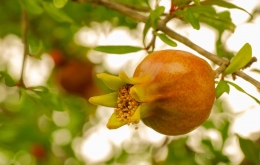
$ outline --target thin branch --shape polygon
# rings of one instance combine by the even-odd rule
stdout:
[[[166,34],[173,39],[174,39],[178,41],[196,51],[200,54],[212,61],[216,64],[219,65],[227,64],[230,62],[217,56],[207,51],[194,43],[187,38],[183,36],[168,28],[163,21],[159,21],[158,24],[158,30],[160,30]],[[140,14],[134,10],[116,2],[109,0],[99,0],[98,3],[107,7],[108,8],[115,10],[131,18],[144,23],[147,21],[147,17]],[[260,89],[260,82],[241,71],[236,71],[235,74],[240,77],[249,82],[255,86],[259,89]],[[93,0],[75,0],[73,1],[82,2],[93,2]]]
[[[27,37],[26,39],[27,31],[27,17],[26,12],[24,8],[22,8],[22,17],[21,21],[22,27],[21,25],[22,29],[22,40],[24,48],[23,56],[22,65],[21,71],[21,75],[20,79],[18,83],[18,86],[23,87],[25,87],[24,81],[25,67],[26,59],[28,50],[27,43]]]
[[[223,73],[223,71],[227,68],[228,64],[227,63],[223,63],[219,66],[221,67],[218,67],[215,71],[215,78],[218,78],[221,73]]]
[[[118,3],[132,9],[139,12],[150,12],[151,9],[147,7],[133,5],[120,2],[116,2]]]

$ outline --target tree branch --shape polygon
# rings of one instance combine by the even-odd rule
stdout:
[[[230,62],[217,56],[207,51],[194,43],[187,38],[183,36],[168,28],[163,21],[159,21],[158,24],[158,30],[162,31],[163,32],[173,39],[178,41],[194,50],[203,56],[207,58],[213,62],[218,65],[224,65],[222,64],[228,65],[229,63]],[[126,6],[110,0],[98,0],[98,4],[102,5],[119,12],[131,18],[144,23],[147,21],[147,17],[140,14],[134,10]],[[240,77],[249,82],[259,89],[260,89],[260,82],[241,71],[236,71],[235,74]],[[94,2],[94,0],[76,0],[74,1],[81,2]]]

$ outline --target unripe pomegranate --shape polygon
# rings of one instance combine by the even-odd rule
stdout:
[[[107,127],[110,129],[114,129],[126,124],[137,124],[140,119],[148,126],[160,133],[168,135],[178,135],[185,134],[193,130],[202,124],[209,116],[215,97],[215,93],[214,72],[208,63],[204,60],[188,52],[177,50],[163,50],[161,51],[153,52],[145,58],[143,60],[137,67],[132,78],[128,78],[124,72],[121,72],[118,77],[106,74],[99,74],[98,77],[104,81],[106,85],[117,92],[101,96],[92,97],[89,101],[94,104],[98,104],[104,106],[115,107],[115,111],[110,118]]]
[[[43,145],[39,144],[33,144],[31,147],[30,152],[37,160],[41,161],[45,159],[46,157],[46,151]]]
[[[66,92],[67,93],[77,95],[87,99],[94,94],[99,93],[98,90],[97,86],[95,84],[93,75],[94,71],[94,65],[88,61],[74,58],[69,58],[64,55],[63,54],[60,50],[55,49],[50,52],[51,55],[55,63],[54,73],[53,75],[55,79],[57,84],[60,88],[62,90]]]

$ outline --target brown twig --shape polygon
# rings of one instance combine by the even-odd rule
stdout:
[[[153,49],[154,51],[156,39],[157,37],[155,33],[156,32],[153,32],[151,41],[150,42],[146,47],[145,45],[145,48],[148,52],[151,47],[153,52]]]
[[[178,41],[196,51],[200,54],[212,61],[216,64],[221,66],[224,62],[228,64],[230,62],[217,56],[207,51],[194,43],[187,38],[181,35],[170,29],[166,26],[164,22],[160,21],[158,23],[158,30],[162,31],[163,32],[173,39]],[[147,21],[147,17],[140,14],[134,10],[118,3],[110,0],[99,0],[99,4],[102,5],[119,12],[131,18],[144,23]],[[240,77],[249,82],[259,89],[260,89],[260,82],[259,82],[253,78],[241,71],[236,71],[235,74]],[[93,2],[93,0],[76,0],[79,2]]]
[[[242,68],[243,70],[250,67],[254,62],[257,62],[257,58],[256,57],[252,57],[250,61]]]
[[[22,30],[22,40],[24,48],[23,57],[22,63],[21,74],[20,80],[19,80],[17,85],[20,87],[25,87],[24,81],[25,67],[26,59],[28,51],[27,40],[26,36],[27,34],[27,17],[26,12],[24,8],[22,8],[22,17],[21,22],[22,26],[21,24]]]
[[[215,71],[215,78],[219,78],[219,75],[223,73],[223,72],[227,67],[229,64],[230,63],[222,63]]]

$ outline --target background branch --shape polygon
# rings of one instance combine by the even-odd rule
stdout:
[[[27,19],[26,12],[24,8],[22,8],[22,15],[21,22],[22,26],[21,24],[22,33],[21,31],[22,35],[22,40],[24,48],[23,57],[22,63],[21,74],[20,80],[18,82],[18,86],[23,87],[25,87],[24,80],[24,76],[25,68],[26,58],[28,50],[26,35],[27,35]]]
[[[163,32],[173,39],[178,41],[194,50],[200,54],[213,62],[218,65],[229,64],[229,61],[228,61],[217,56],[207,51],[201,47],[191,41],[187,38],[183,36],[168,28],[163,21],[159,21],[158,24],[158,30],[162,31]],[[144,23],[146,22],[148,18],[147,17],[140,14],[134,10],[126,6],[110,0],[98,0],[98,4],[105,6],[108,8],[115,10],[131,18]],[[235,74],[240,77],[249,82],[259,89],[260,89],[260,82],[241,71],[236,71]],[[93,2],[93,0],[76,0],[79,2]]]

